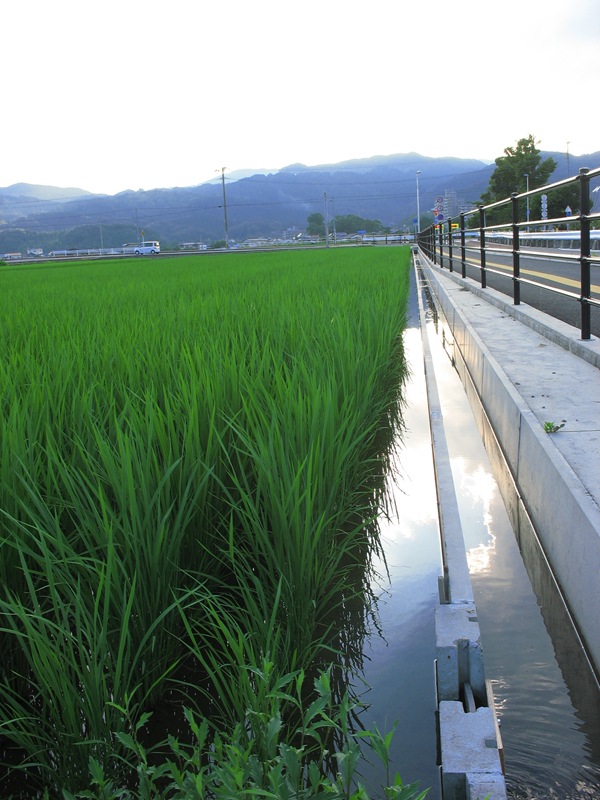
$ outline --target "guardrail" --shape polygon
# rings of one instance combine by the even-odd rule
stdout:
[[[600,231],[591,230],[595,221],[600,222],[600,213],[593,213],[590,198],[590,181],[600,176],[600,167],[592,170],[582,168],[576,176],[521,193],[514,193],[509,197],[491,204],[481,206],[433,225],[418,234],[418,245],[434,263],[443,268],[447,259],[449,271],[454,271],[459,265],[463,279],[467,274],[467,239],[474,241],[478,258],[477,268],[482,289],[486,288],[488,272],[506,277],[506,272],[488,266],[487,254],[512,252],[512,293],[514,305],[521,303],[521,286],[526,284],[577,300],[581,306],[581,339],[591,339],[591,306],[600,307],[600,300],[591,294],[591,264],[600,265]],[[552,258],[579,264],[578,292],[544,284],[521,275],[520,260],[522,245],[528,241],[539,247],[544,240],[548,243],[564,241],[572,245],[569,253],[558,253],[553,243]],[[579,183],[579,213],[553,218],[530,219],[530,197],[541,196],[541,216],[544,216],[548,194]],[[504,215],[510,209],[510,221],[488,224],[488,219]],[[526,255],[549,256],[547,245],[545,250],[537,249],[528,250]],[[526,204],[526,215],[523,214],[523,200]]]

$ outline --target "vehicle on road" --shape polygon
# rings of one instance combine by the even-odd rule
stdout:
[[[146,242],[139,243],[134,246],[134,254],[139,255],[156,254],[160,253],[160,242],[156,241],[144,241]]]

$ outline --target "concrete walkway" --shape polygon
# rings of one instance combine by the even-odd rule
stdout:
[[[516,486],[517,498],[508,510],[516,532],[525,519],[532,524],[563,592],[596,673],[600,673],[600,341],[582,341],[577,330],[525,305],[514,306],[510,298],[490,289],[482,290],[475,281],[436,267],[420,252],[416,258],[446,320],[456,357],[456,365],[468,394],[476,393],[484,410],[485,422],[479,421],[486,448],[486,424],[490,425]],[[563,426],[556,433],[545,433],[545,422]]]

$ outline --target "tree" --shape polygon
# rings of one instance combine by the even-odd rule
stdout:
[[[556,161],[549,157],[542,161],[534,137],[530,134],[527,138],[521,139],[517,142],[516,147],[507,147],[504,151],[505,155],[495,160],[496,168],[490,179],[489,187],[481,196],[482,203],[487,204],[509,197],[511,193],[526,191],[528,181],[529,190],[544,186],[557,166]]]
[[[542,161],[534,136],[530,134],[527,138],[520,139],[515,146],[505,148],[504,155],[495,160],[496,168],[491,176],[488,188],[481,196],[480,201],[484,206],[507,198],[514,192],[520,193],[544,186],[556,168],[556,161],[550,157]],[[511,211],[509,206],[490,213],[487,218],[487,222],[508,222],[511,218]],[[525,209],[525,203],[523,203],[523,212],[520,219],[524,219]]]
[[[382,223],[378,220],[372,220],[363,218],[353,214],[347,215],[338,215],[334,218],[337,231],[343,231],[351,234],[363,230],[371,233],[383,231]]]
[[[323,237],[325,236],[325,224],[323,215],[319,213],[313,213],[308,216],[306,230],[309,235]]]
[[[581,202],[579,184],[566,186],[556,189],[548,194],[548,219],[557,218],[565,216],[567,207],[570,207],[573,214],[579,214]],[[540,208],[541,202],[539,195],[532,198],[532,218],[541,218],[541,210]]]

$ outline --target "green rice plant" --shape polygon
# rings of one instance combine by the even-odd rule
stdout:
[[[338,673],[359,671],[366,616],[374,615],[371,556],[379,550],[376,516],[385,506],[385,474],[394,437],[401,430],[400,391],[405,372],[401,335],[406,305],[408,260],[401,250],[294,253],[164,261],[144,265],[129,261],[4,272],[0,344],[6,357],[0,365],[0,475],[1,575],[0,640],[7,655],[0,673],[6,696],[0,702],[0,732],[26,752],[24,764],[54,785],[78,771],[90,753],[106,774],[118,774],[123,752],[115,748],[115,735],[128,736],[175,685],[192,701],[202,695],[212,715],[231,731],[256,700],[256,681],[239,679],[266,660],[273,664],[274,681],[301,667],[312,672],[327,662],[339,664]],[[127,711],[127,728],[113,716],[120,708]]]
[[[317,373],[318,381],[306,364],[314,355],[296,359],[275,357],[265,341],[251,351],[249,375],[261,377],[245,391],[242,411],[230,424],[233,433],[222,453],[229,472],[220,492],[229,501],[229,537],[219,548],[227,581],[216,593],[216,607],[204,600],[201,608],[211,610],[198,621],[188,621],[188,635],[194,654],[209,678],[207,695],[218,697],[225,715],[221,723],[232,725],[253,702],[255,687],[239,678],[247,664],[270,655],[281,674],[295,668],[296,663],[307,665],[338,659],[332,643],[342,641],[333,620],[344,616],[354,599],[362,598],[361,619],[369,611],[369,564],[378,544],[376,535],[364,536],[376,511],[373,490],[377,476],[382,486],[386,456],[396,419],[399,372],[373,414],[374,401],[382,388],[372,386],[374,379],[364,380],[370,402],[357,414],[356,387],[346,393],[335,392],[334,372]],[[382,448],[382,419],[389,429],[387,446]],[[382,347],[382,374],[390,353],[389,339],[387,350]],[[281,652],[272,650],[274,640],[287,643]],[[362,580],[356,582],[356,567],[363,564]],[[392,354],[402,366],[397,348]]]
[[[56,531],[30,530],[25,540],[19,543],[23,577],[28,589],[28,598],[8,596],[0,601],[3,634],[13,636],[20,645],[24,666],[19,674],[3,668],[1,680],[0,732],[25,752],[26,758],[20,769],[26,770],[30,780],[36,776],[44,784],[58,788],[79,781],[85,772],[90,755],[107,766],[110,760],[116,769],[118,756],[111,741],[122,722],[121,714],[110,713],[109,697],[127,706],[135,718],[144,707],[152,687],[142,690],[145,674],[150,675],[150,684],[164,679],[159,651],[155,663],[147,661],[157,630],[175,607],[171,603],[146,631],[143,641],[134,649],[129,635],[136,584],[135,575],[130,580],[129,592],[120,597],[120,608],[115,608],[117,597],[114,584],[121,569],[112,541],[108,542],[105,562],[101,564],[72,552]]]

